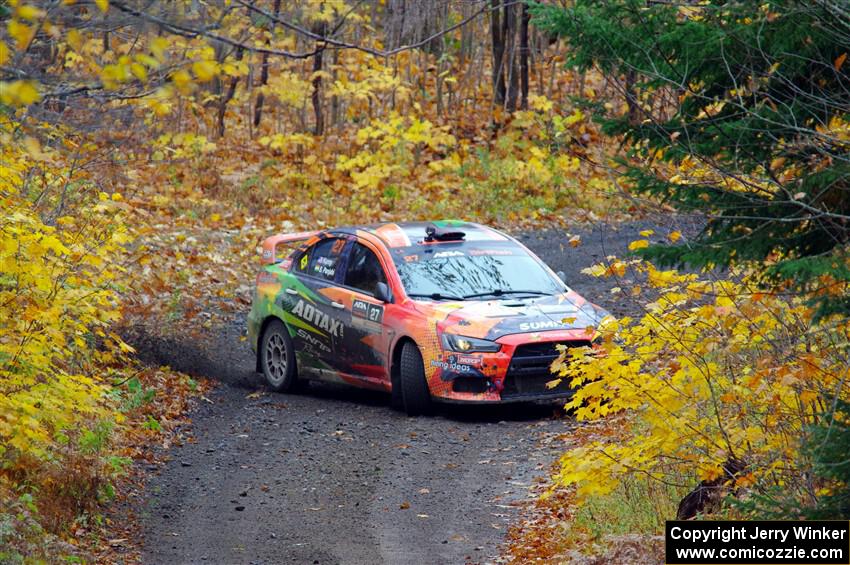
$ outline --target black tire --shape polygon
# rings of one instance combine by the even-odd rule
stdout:
[[[260,364],[262,372],[269,387],[278,392],[287,392],[295,389],[298,384],[297,371],[293,343],[286,328],[280,320],[273,320],[267,326],[261,338],[260,347]]]
[[[430,414],[433,408],[430,392],[427,384],[422,356],[418,346],[412,342],[405,342],[402,348],[400,362],[400,381],[404,408],[408,415],[413,416]]]
[[[391,376],[391,393],[390,406],[393,410],[400,411],[405,411],[403,394],[401,386],[400,372],[400,368],[394,368],[392,372],[397,373]]]

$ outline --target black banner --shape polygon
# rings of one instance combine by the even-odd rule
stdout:
[[[733,564],[745,565],[798,564],[825,565],[850,563],[850,522],[844,521],[667,521],[665,531],[666,563],[670,565]]]

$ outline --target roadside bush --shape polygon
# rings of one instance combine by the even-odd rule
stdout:
[[[121,196],[94,192],[92,186],[52,161],[55,155],[32,138],[21,139],[9,122],[2,125],[2,164],[0,168],[0,204],[5,212],[0,220],[0,425],[0,476],[21,496],[29,496],[27,507],[38,508],[42,526],[57,533],[98,501],[113,474],[106,456],[113,427],[123,419],[109,395],[111,387],[105,378],[109,367],[122,362],[130,348],[108,328],[121,315],[118,290],[123,272],[118,261],[129,239],[120,218]]]
[[[624,481],[647,480],[688,490],[701,480],[727,484],[729,492],[746,501],[782,490],[786,507],[817,508],[820,501],[846,489],[846,473],[825,473],[823,463],[831,449],[816,457],[813,445],[824,451],[824,430],[830,427],[838,440],[847,415],[840,408],[850,395],[846,357],[849,327],[847,319],[835,318],[814,322],[815,311],[804,298],[769,286],[752,273],[734,272],[725,278],[658,270],[648,262],[612,260],[609,264],[595,266],[585,272],[598,276],[624,276],[628,271],[657,293],[656,299],[645,306],[646,313],[639,319],[606,320],[600,328],[605,356],[591,356],[587,350],[565,350],[553,366],[559,377],[569,379],[577,391],[567,407],[574,410],[578,420],[601,420],[615,413],[626,419],[604,435],[564,454],[557,483],[576,486],[579,499],[609,495]],[[723,472],[728,462],[740,462],[743,468],[732,477]],[[632,243],[633,250],[648,244],[645,240]],[[704,512],[718,511],[718,506],[704,508]],[[749,510],[757,513],[758,505],[750,505]]]

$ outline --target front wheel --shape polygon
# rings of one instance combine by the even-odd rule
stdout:
[[[295,388],[298,381],[295,360],[293,343],[286,328],[280,320],[273,320],[267,327],[261,340],[260,357],[261,366],[263,374],[269,387],[278,392],[287,392]]]
[[[425,374],[424,365],[421,353],[417,345],[412,342],[406,342],[402,348],[400,363],[400,380],[403,404],[408,415],[415,416],[432,413],[432,402]]]

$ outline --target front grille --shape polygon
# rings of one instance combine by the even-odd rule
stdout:
[[[560,342],[537,342],[518,346],[511,361],[506,375],[502,398],[509,399],[531,396],[549,395],[556,396],[563,396],[571,391],[567,380],[562,380],[555,388],[547,388],[546,383],[553,380],[557,377],[549,371],[553,361],[558,357],[559,353],[556,347]],[[588,340],[564,342],[567,347],[579,347],[592,345]]]

